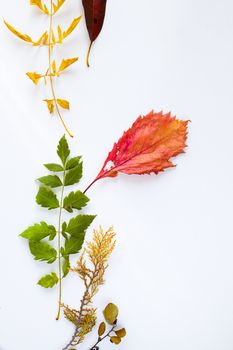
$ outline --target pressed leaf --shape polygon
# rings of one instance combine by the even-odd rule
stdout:
[[[51,263],[55,261],[57,256],[57,253],[55,249],[47,243],[38,241],[29,241],[29,245],[31,253],[34,257],[35,260],[46,261],[49,263]]]
[[[82,0],[83,5],[85,14],[85,18],[88,32],[89,34],[90,42],[91,42],[87,57],[87,64],[89,67],[89,62],[88,58],[90,51],[92,43],[94,42],[100,33],[102,29],[104,21],[105,16],[106,4],[107,0]]]
[[[111,336],[110,339],[111,342],[117,345],[121,343],[121,338],[117,336]]]
[[[77,166],[68,171],[67,172],[65,176],[65,186],[69,186],[78,183],[82,177],[82,163],[79,163]]]
[[[100,337],[104,334],[106,330],[106,326],[105,322],[103,322],[99,325],[98,332],[99,337]]]
[[[58,41],[61,45],[63,38],[63,34],[60,26],[59,24],[57,28],[58,36]]]
[[[70,108],[69,101],[62,99],[57,99],[57,103],[60,104],[58,105],[64,109],[69,109]]]
[[[58,283],[59,280],[56,274],[57,273],[52,272],[51,274],[48,274],[42,277],[38,282],[39,285],[45,288],[51,288]]]
[[[68,157],[70,153],[70,151],[65,135],[60,139],[57,150],[57,153],[61,160],[64,166],[64,164],[65,164]]]
[[[56,62],[54,59],[52,63],[52,68],[53,74],[56,74]]]
[[[79,23],[81,19],[82,16],[79,17],[74,19],[70,25],[67,29],[67,30],[63,32],[63,38],[65,38],[73,32],[73,31]]]
[[[72,236],[68,239],[65,242],[65,254],[69,255],[71,254],[75,254],[79,252],[82,247],[84,241],[85,235],[85,234],[83,231],[81,234],[80,232],[78,236]]]
[[[45,176],[38,178],[38,181],[49,187],[54,188],[62,186],[62,183],[59,177],[55,175],[49,175]]]
[[[105,308],[103,312],[106,322],[110,324],[111,325],[113,325],[117,319],[119,312],[118,307],[114,304],[113,303],[109,303]]]
[[[116,330],[115,332],[118,337],[122,338],[126,336],[126,332],[125,328],[121,328],[123,329]]]
[[[39,241],[44,238],[55,234],[56,236],[56,230],[53,225],[49,225],[45,222],[40,222],[39,224],[35,224],[26,229],[25,231],[20,234],[20,236],[26,239],[35,241]]]
[[[62,72],[63,71],[68,67],[74,63],[78,60],[78,57],[74,57],[76,58],[64,59],[63,59],[61,63],[59,68],[59,72]]]
[[[32,80],[35,85],[37,85],[39,81],[42,77],[42,75],[38,73],[34,72],[27,72],[26,75]]]
[[[87,196],[80,191],[75,191],[77,192],[72,192],[67,196],[64,198],[63,207],[63,208],[69,212],[73,212],[73,209],[81,210],[87,204],[89,200]]]
[[[79,215],[70,220],[65,230],[68,233],[72,236],[79,237],[79,235],[86,231],[86,230],[95,218],[97,216],[93,215]]]
[[[62,166],[58,164],[54,163],[47,163],[49,164],[44,164],[44,165],[49,171],[56,172],[60,172],[64,170]]]
[[[45,207],[49,209],[54,209],[59,207],[59,203],[57,198],[53,191],[48,188],[44,187],[40,187],[36,197],[36,202],[43,207]]]
[[[31,37],[26,34],[23,34],[18,31],[12,26],[4,20],[4,22],[8,29],[14,34],[21,39],[27,42],[33,43],[32,42],[32,41]]]
[[[81,157],[79,156],[71,158],[67,161],[66,166],[66,170],[69,170],[75,167],[80,163]]]
[[[49,111],[51,115],[54,111],[54,100],[50,99],[51,100],[46,99],[44,100],[47,104],[47,106],[49,110]]]
[[[176,117],[171,117],[171,113],[165,114],[152,112],[144,117],[139,117],[128,131],[126,131],[112,149],[104,163],[103,167],[95,180],[96,181],[101,178],[117,176],[118,172],[121,172],[127,174],[148,174],[153,173],[157,174],[167,168],[174,167],[174,165],[170,159],[178,154],[183,153],[186,145],[187,131],[187,127],[188,121],[177,120]]]

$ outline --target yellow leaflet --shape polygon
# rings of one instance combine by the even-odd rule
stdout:
[[[74,19],[66,31],[63,32],[63,38],[66,38],[69,34],[73,33],[72,32],[76,27],[79,23],[82,17],[82,16],[79,17]]]
[[[47,104],[47,106],[49,110],[49,111],[51,115],[54,111],[54,102],[55,101],[46,99],[44,100]]]
[[[60,26],[58,25],[57,29],[58,35],[58,43],[62,43],[63,37],[62,31]]]
[[[39,81],[42,76],[42,75],[35,72],[27,72],[26,75],[33,81],[35,85],[37,85]]]
[[[61,63],[59,68],[59,72],[63,71],[69,66],[78,60],[78,57],[74,57],[76,58],[64,59],[63,59]]]
[[[33,5],[37,6],[40,10],[46,14],[49,14],[49,12],[45,4],[44,6],[42,3],[42,0],[30,0],[30,5]]]
[[[57,99],[57,104],[58,102],[59,106],[65,109],[69,109],[70,107],[69,102],[67,100],[61,99]]]
[[[32,41],[31,37],[26,34],[23,34],[18,31],[4,20],[4,22],[8,29],[14,34],[21,39],[27,42],[33,43],[32,42]]]
[[[56,43],[56,40],[53,29],[51,30],[52,38],[53,43]]]
[[[53,74],[56,74],[56,64],[55,60],[53,60],[52,67]]]
[[[40,38],[39,38],[37,42],[33,43],[34,46],[37,46],[45,44],[47,42],[47,38],[48,36],[47,32],[48,31],[44,32]]]
[[[54,2],[53,4],[54,14],[58,11],[63,4],[64,4],[65,0],[58,0],[56,5]]]

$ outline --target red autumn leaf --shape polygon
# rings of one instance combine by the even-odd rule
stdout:
[[[120,172],[127,174],[140,174],[138,175],[154,173],[157,174],[167,168],[174,167],[174,165],[170,159],[178,154],[183,153],[186,145],[187,133],[187,127],[188,121],[177,120],[176,117],[171,117],[170,113],[163,115],[163,113],[154,113],[153,111],[144,117],[141,116],[137,119],[129,130],[124,133],[117,143],[115,143],[113,148],[106,159],[100,172],[96,178],[86,190],[95,182],[101,178],[110,177],[115,177]]]
[[[92,44],[96,39],[100,33],[102,29],[104,21],[105,16],[106,4],[107,0],[82,0],[83,5],[84,9],[86,22],[89,35],[90,39],[90,46],[87,55],[87,64],[89,67],[89,56]]]

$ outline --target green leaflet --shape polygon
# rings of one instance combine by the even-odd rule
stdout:
[[[44,276],[38,281],[38,285],[39,285],[45,288],[51,288],[58,283],[59,280],[56,274],[57,273],[52,272],[51,274],[48,274]]]
[[[72,158],[67,161],[66,166],[66,170],[69,170],[75,167],[80,163],[81,157],[79,156]]]
[[[47,163],[49,164],[44,164],[44,165],[49,171],[54,172],[60,172],[64,170],[63,166],[60,165],[55,163]]]
[[[72,236],[79,237],[79,235],[86,231],[86,230],[95,218],[97,216],[93,215],[79,215],[70,220],[65,230],[65,232],[69,233]]]
[[[49,176],[45,176],[38,178],[38,182],[39,181],[43,184],[52,188],[54,188],[62,186],[62,183],[59,177],[55,175],[47,175]]]
[[[79,163],[78,165],[67,172],[65,176],[65,186],[68,186],[73,185],[79,182],[82,177],[82,163]]]
[[[70,151],[67,141],[65,137],[65,135],[60,139],[57,149],[57,153],[61,160],[63,164],[64,166],[65,164],[65,163],[70,153]]]
[[[70,266],[70,264],[69,257],[66,257],[63,263],[62,268],[63,274],[63,278],[67,276],[69,272]]]
[[[49,236],[51,237],[55,237],[56,233],[56,230],[54,226],[50,225],[43,221],[38,224],[33,224],[35,225],[31,226],[19,235],[22,237],[26,239],[35,241],[39,241]]]
[[[87,196],[80,191],[75,191],[77,192],[72,192],[67,196],[64,199],[63,204],[63,208],[69,212],[73,212],[73,209],[81,210],[87,204],[89,200]]]
[[[35,260],[46,261],[49,263],[53,263],[56,260],[57,256],[57,252],[52,246],[47,243],[38,241],[29,241],[29,245],[31,253],[34,257]]]
[[[68,239],[65,242],[65,252],[64,252],[66,255],[75,254],[79,252],[82,247],[84,241],[85,235],[84,231],[77,236],[72,236]]]
[[[59,207],[59,203],[57,198],[53,191],[45,187],[40,187],[36,197],[36,202],[43,207],[50,209],[54,209]]]

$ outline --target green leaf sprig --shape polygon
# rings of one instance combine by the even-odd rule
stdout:
[[[80,156],[70,158],[70,150],[65,135],[60,140],[57,148],[57,152],[62,164],[51,163],[43,165],[53,174],[41,177],[38,180],[41,184],[36,197],[37,204],[49,210],[58,210],[58,216],[57,229],[53,226],[43,221],[35,224],[29,227],[19,235],[29,241],[29,245],[30,251],[35,260],[44,261],[50,264],[57,262],[58,266],[58,273],[52,272],[42,277],[37,283],[44,288],[51,288],[58,284],[59,286],[58,311],[56,319],[58,320],[60,315],[62,296],[62,280],[68,275],[70,268],[70,255],[79,253],[84,241],[85,235],[87,229],[94,219],[96,215],[88,215],[80,214],[70,219],[69,222],[62,222],[62,214],[64,210],[72,214],[74,210],[81,210],[89,201],[88,197],[80,191],[71,192],[65,195],[65,189],[70,186],[78,184],[82,176],[82,162]],[[51,244],[57,237],[57,249]],[[60,199],[57,198],[57,189],[60,189]]]

